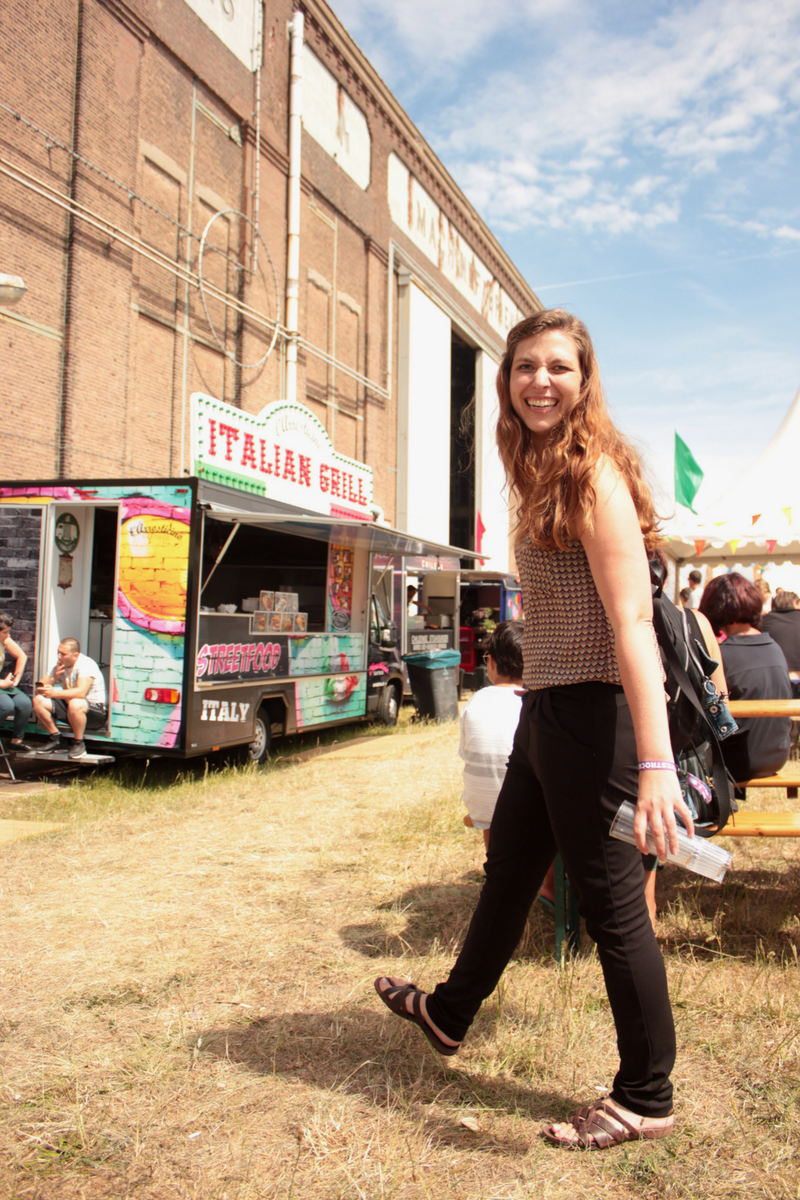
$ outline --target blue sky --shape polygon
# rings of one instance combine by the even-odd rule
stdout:
[[[800,384],[800,0],[696,0],[684,3],[540,0],[333,0],[334,9],[545,304],[567,306],[585,321],[595,341],[609,401],[619,425],[638,442],[661,491],[663,509],[671,506],[673,434],[676,427],[707,474],[696,503],[710,503],[767,444]]]

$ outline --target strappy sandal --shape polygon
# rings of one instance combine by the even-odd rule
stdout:
[[[384,990],[379,987],[381,980],[388,977],[382,976],[374,981],[375,990],[383,1002],[394,1014],[415,1024],[422,1032],[434,1050],[442,1056],[454,1056],[460,1048],[460,1044],[452,1046],[442,1041],[426,1021],[421,1011],[421,998],[426,994],[412,983],[401,985],[391,985]],[[412,1012],[406,1008],[406,999],[412,995]]]
[[[594,1150],[618,1146],[630,1141],[659,1139],[673,1133],[674,1121],[670,1113],[670,1122],[662,1126],[637,1126],[628,1121],[622,1113],[604,1098],[578,1110],[570,1120],[578,1139],[561,1136],[555,1133],[553,1125],[544,1126],[541,1132],[545,1140],[561,1148]]]

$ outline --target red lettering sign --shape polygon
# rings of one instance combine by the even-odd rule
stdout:
[[[341,472],[338,468],[330,466],[331,482],[331,496],[341,497],[340,483],[341,477]]]
[[[248,466],[254,470],[258,469],[255,456],[255,447],[254,438],[252,433],[244,432],[244,444],[241,463],[242,468]]]
[[[294,457],[294,453],[292,449],[286,448],[284,452],[284,462],[283,479],[290,479],[297,483],[295,468]]]
[[[322,463],[320,466],[320,490],[324,493],[330,492],[330,481],[328,476],[329,468],[326,464]]]
[[[310,488],[311,484],[310,472],[311,460],[309,456],[299,454],[299,482]]]
[[[220,422],[219,429],[220,435],[226,438],[226,445],[225,458],[228,462],[232,461],[232,444],[239,440],[239,431],[234,427]]]
[[[272,464],[266,461],[266,443],[264,438],[260,438],[260,463],[259,468],[261,472],[267,475],[271,475],[273,471]]]
[[[213,456],[216,454],[216,420],[212,419],[209,419],[209,454]]]

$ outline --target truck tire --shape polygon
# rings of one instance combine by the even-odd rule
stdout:
[[[395,683],[388,683],[382,693],[378,708],[379,719],[387,726],[393,726],[397,723],[401,700],[399,685]]]
[[[271,747],[271,726],[270,715],[267,709],[263,707],[258,710],[255,720],[254,737],[247,750],[247,758],[249,762],[260,765],[266,762],[269,758]]]

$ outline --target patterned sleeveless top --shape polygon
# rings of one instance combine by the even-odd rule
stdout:
[[[523,644],[524,685],[531,690],[592,681],[621,685],[614,645],[614,633],[594,583],[586,553],[579,540],[570,541],[566,551],[543,549],[526,538],[517,551],[525,620]]]

